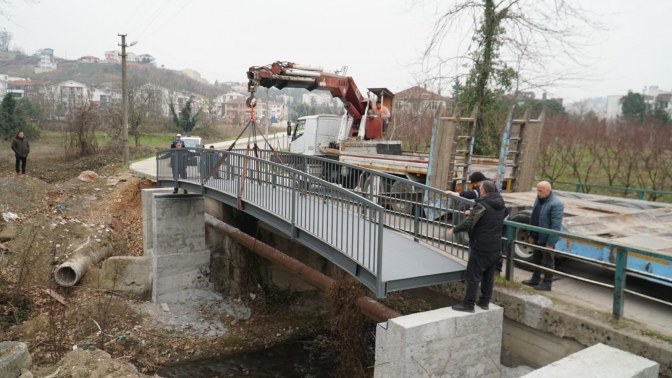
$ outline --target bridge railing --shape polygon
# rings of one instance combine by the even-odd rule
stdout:
[[[468,257],[468,236],[466,232],[448,237],[446,233],[465,218],[465,212],[473,206],[473,201],[453,195],[447,195],[444,191],[398,176],[341,162],[334,159],[296,154],[285,152],[275,152],[285,165],[307,174],[307,177],[317,177],[369,200],[385,209],[384,226],[408,235],[418,242],[422,242],[465,261]],[[258,152],[260,160],[279,162],[274,153],[269,150],[262,150]],[[246,153],[243,149],[233,150],[238,153]]]
[[[597,184],[593,184],[552,180],[546,180],[554,185],[554,188],[562,189],[569,188],[573,189],[575,193],[583,193],[590,194],[591,190],[594,188],[601,192],[606,193],[611,196],[616,196],[625,198],[634,197],[639,200],[645,200],[645,195],[647,196],[646,201],[672,202],[672,191],[667,191],[628,187],[613,186]]]
[[[623,316],[625,293],[668,305],[672,305],[671,303],[630,290],[626,289],[626,276],[630,275],[664,283],[668,285],[672,283],[672,279],[649,273],[645,269],[631,269],[628,259],[656,261],[668,267],[672,264],[672,256],[601,240],[597,238],[578,235],[565,232],[547,229],[511,221],[503,222],[507,227],[507,259],[506,280],[513,281],[514,262],[533,268],[551,272],[563,276],[567,276],[585,282],[613,289],[612,317],[619,321]],[[555,255],[575,260],[614,271],[614,280],[613,285],[585,278],[579,277],[531,263],[527,261],[515,258],[515,250],[516,246],[521,246],[551,253]],[[559,243],[565,243],[568,247],[573,245],[584,244],[608,254],[609,258],[607,262],[529,243],[525,235],[532,231],[540,234],[555,235],[561,239]]]
[[[189,182],[205,189],[218,191],[238,200],[241,206],[252,205],[290,223],[292,238],[302,232],[311,235],[347,256],[376,277],[376,291],[379,296],[385,296],[384,285],[381,280],[382,264],[383,230],[386,213],[383,207],[347,189],[304,171],[266,159],[233,152],[191,148],[187,149],[173,149],[157,153],[157,181]]]

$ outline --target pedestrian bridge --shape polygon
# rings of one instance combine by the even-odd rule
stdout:
[[[470,201],[447,195],[439,190],[391,175],[343,163],[330,159],[262,150],[248,154],[243,150],[224,151],[203,149],[174,149],[157,153],[157,187],[177,187],[202,194],[243,211],[283,232],[289,237],[311,249],[352,275],[380,297],[385,297],[388,292],[461,280],[464,274],[467,256],[466,235],[447,237],[447,231],[464,217],[464,213],[471,205]]]

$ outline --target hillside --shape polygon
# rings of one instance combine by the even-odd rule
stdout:
[[[28,77],[34,80],[56,83],[68,80],[74,80],[89,85],[98,85],[105,83],[121,83],[121,65],[106,63],[82,63],[75,61],[60,62],[57,70],[38,74],[34,73],[34,67],[37,62],[38,58],[34,57],[23,57],[22,59],[0,62],[0,73],[21,77]],[[152,83],[174,91],[180,91],[184,90],[206,96],[213,96],[223,93],[224,89],[192,79],[174,70],[159,68],[149,66],[148,70],[128,69],[129,81],[137,81],[141,83]]]

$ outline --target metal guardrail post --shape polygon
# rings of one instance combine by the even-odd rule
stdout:
[[[622,319],[624,307],[624,292],[626,284],[627,251],[627,250],[621,247],[616,247],[616,254],[614,284],[614,293],[612,314],[614,319],[618,320]]]
[[[639,200],[643,200],[644,198],[644,192],[640,190],[637,191],[637,196]]]
[[[378,211],[378,243],[376,254],[377,254],[376,281],[377,279],[377,295],[380,299],[386,297],[386,291],[385,284],[382,280],[383,262],[383,241],[384,223],[385,211]]]
[[[581,184],[575,184],[575,191],[576,193],[580,192],[580,190]]]
[[[419,236],[420,232],[419,227],[420,229],[420,223],[419,219],[420,215],[420,208],[421,207],[416,204],[413,205],[414,213],[414,240],[415,242],[419,242]]]
[[[295,175],[290,177],[292,191],[291,204],[291,236],[294,240],[296,236],[296,207],[297,203],[296,199],[297,193],[297,184]]]
[[[513,281],[514,266],[515,244],[515,228],[511,226],[507,226],[507,241],[508,247],[506,257],[507,259],[506,264],[506,268],[505,277],[507,281]]]

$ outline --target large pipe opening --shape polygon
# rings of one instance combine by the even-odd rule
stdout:
[[[79,275],[77,271],[72,267],[69,264],[65,263],[58,268],[55,273],[55,279],[58,284],[62,286],[70,287],[76,284],[79,280]]]

